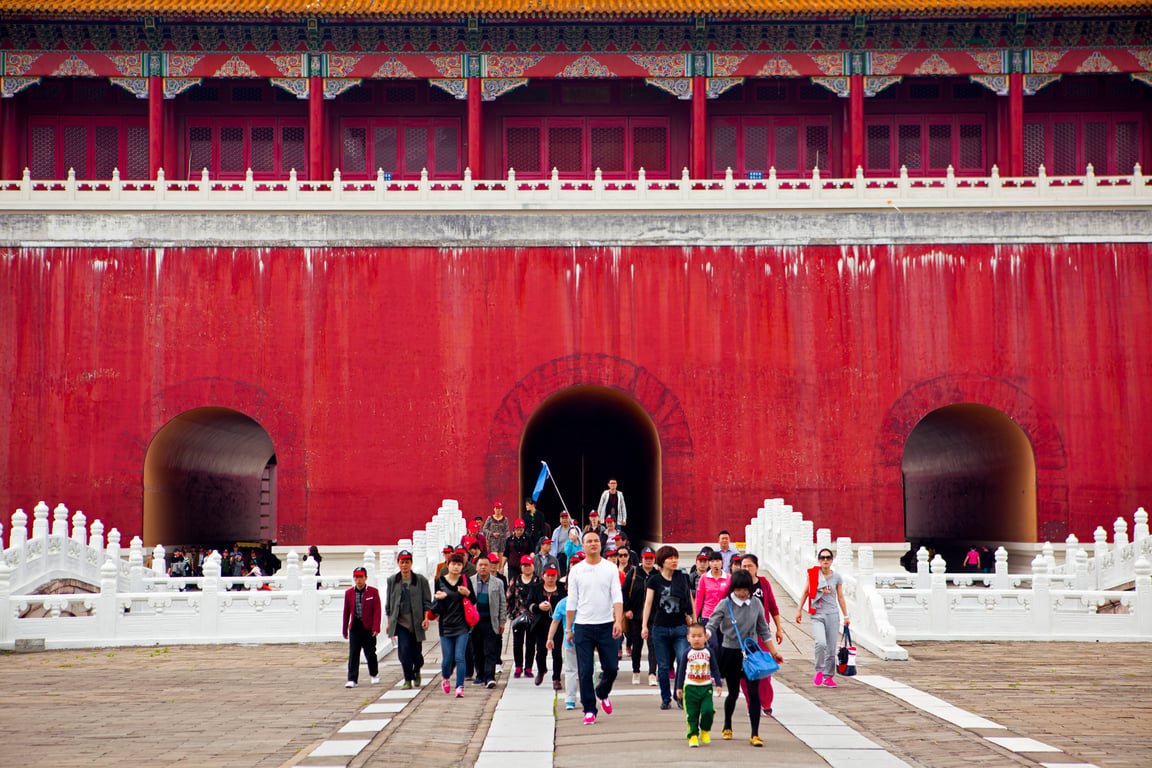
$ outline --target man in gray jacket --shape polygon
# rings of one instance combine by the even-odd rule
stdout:
[[[474,657],[475,677],[473,683],[495,689],[495,670],[500,658],[503,628],[508,618],[508,610],[504,584],[500,579],[493,576],[493,564],[490,558],[480,557],[476,563],[477,573],[475,579],[475,598],[480,620],[471,630],[471,640]]]
[[[388,634],[394,638],[405,681],[403,685],[405,689],[421,686],[421,671],[424,661],[422,646],[428,625],[427,613],[432,606],[430,585],[426,577],[412,570],[412,553],[407,550],[401,550],[397,557],[399,571],[389,579],[386,585],[387,593],[386,609]]]

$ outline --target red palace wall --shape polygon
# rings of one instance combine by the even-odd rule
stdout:
[[[129,536],[142,533],[143,463],[149,444],[165,424],[185,411],[214,405],[234,409],[257,421],[269,434],[277,452],[278,534],[281,545],[390,542],[428,520],[442,498],[457,498],[468,516],[484,512],[494,497],[513,507],[518,494],[516,452],[525,425],[538,406],[573,384],[614,387],[649,413],[661,443],[664,539],[711,540],[719,527],[741,528],[765,497],[781,496],[818,523],[857,540],[903,540],[901,455],[912,428],[933,409],[970,401],[1000,410],[1020,426],[1035,450],[1038,536],[1090,540],[1093,528],[1152,500],[1152,246],[1094,245],[352,249],[231,248],[9,249],[0,262],[0,511],[63,501]]]

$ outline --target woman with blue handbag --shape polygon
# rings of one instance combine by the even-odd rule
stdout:
[[[752,598],[753,580],[748,571],[738,570],[732,574],[728,596],[717,605],[708,622],[707,628],[710,634],[720,633],[721,640],[720,667],[727,693],[724,704],[724,717],[723,740],[733,739],[732,718],[741,689],[739,681],[750,679],[745,667],[746,655],[764,654],[755,643],[758,637],[765,644],[772,659],[778,664],[784,660],[772,639],[761,602]],[[764,743],[758,734],[761,712],[758,678],[753,677],[746,693],[751,728],[750,745],[761,748]],[[748,666],[754,669],[760,659],[756,658]],[[762,669],[751,673],[757,676],[768,671]]]

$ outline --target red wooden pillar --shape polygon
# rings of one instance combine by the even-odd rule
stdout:
[[[22,177],[23,169],[20,165],[20,139],[18,107],[16,98],[2,98],[0,102],[0,112],[3,116],[0,128],[0,178],[9,179],[18,179]]]
[[[471,171],[472,179],[484,179],[484,174],[482,149],[483,143],[481,135],[482,127],[482,85],[480,77],[468,77],[467,82],[467,166]]]
[[[864,78],[862,74],[854,73],[850,75],[849,92],[849,144],[850,148],[849,165],[845,176],[854,176],[858,167],[864,166]]]
[[[707,90],[706,77],[702,75],[695,75],[692,79],[690,176],[694,179],[705,179],[708,175],[707,167],[706,132],[706,110]]]
[[[163,148],[164,144],[164,119],[163,86],[162,77],[158,75],[150,75],[148,81],[148,158],[149,178],[154,179],[158,178],[158,173],[164,166]]]
[[[308,179],[313,180],[320,180],[324,175],[323,151],[324,147],[323,98],[323,77],[313,76],[309,78],[309,114],[308,127],[309,133],[308,156]]]
[[[1023,154],[1024,123],[1023,118],[1023,74],[1019,72],[1011,72],[1009,78],[1009,135],[1010,139],[1009,156],[1009,176],[1022,176],[1024,171]]]
[[[8,146],[10,137],[7,134],[10,119],[7,114],[5,99],[0,99],[0,146]],[[0,179],[6,180],[10,178],[7,163],[3,152],[0,150]]]
[[[188,171],[184,163],[178,162],[177,158],[178,136],[179,131],[176,119],[176,105],[174,100],[168,99],[163,102],[163,122],[166,127],[164,133],[162,153],[162,161],[166,177],[175,179],[186,178]]]

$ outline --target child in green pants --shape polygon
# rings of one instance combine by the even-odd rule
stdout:
[[[718,661],[706,646],[707,639],[705,628],[701,623],[694,623],[689,626],[687,639],[689,646],[681,655],[676,666],[677,674],[675,685],[676,697],[682,701],[687,718],[689,747],[695,747],[710,743],[710,732],[715,714],[712,693],[713,679],[719,679],[720,674]]]

